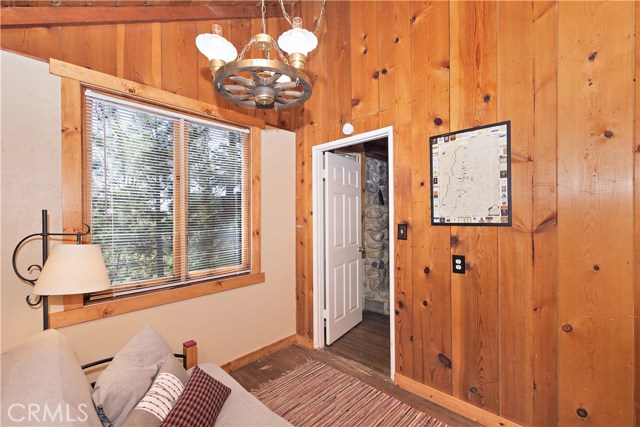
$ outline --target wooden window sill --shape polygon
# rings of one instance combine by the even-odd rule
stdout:
[[[200,283],[176,289],[163,290],[143,295],[135,296],[88,305],[79,308],[57,312],[49,314],[50,328],[58,328],[104,318],[170,303],[230,290],[265,282],[265,273],[258,273],[248,275]]]

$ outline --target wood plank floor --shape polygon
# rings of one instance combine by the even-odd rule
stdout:
[[[389,316],[373,312],[363,311],[363,321],[325,349],[331,353],[352,360],[370,368],[386,376],[390,376],[390,329]]]
[[[325,350],[313,350],[304,348],[297,345],[293,345],[229,373],[248,390],[256,389],[262,384],[278,378],[284,374],[291,371],[310,360],[315,360],[323,363],[354,377],[399,400],[452,426],[461,427],[479,427],[479,424],[400,388],[394,385],[389,377],[359,363],[344,358]]]

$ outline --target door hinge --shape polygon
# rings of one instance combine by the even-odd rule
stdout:
[[[323,318],[326,320],[328,317],[328,311],[327,309],[323,309]]]
[[[322,173],[323,181],[327,181],[326,180],[328,177],[328,171],[325,167],[325,169],[323,169]]]

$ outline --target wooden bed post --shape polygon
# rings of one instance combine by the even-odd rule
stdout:
[[[188,369],[198,364],[198,357],[197,342],[193,340],[190,340],[183,343],[183,353],[185,356],[185,368]]]

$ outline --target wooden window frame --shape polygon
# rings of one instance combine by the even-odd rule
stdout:
[[[265,275],[261,270],[261,171],[261,130],[266,127],[263,120],[151,87],[53,59],[50,62],[50,74],[61,77],[62,113],[62,185],[63,229],[65,233],[77,233],[83,229],[84,191],[86,173],[82,154],[83,88],[91,88],[122,97],[166,107],[189,114],[251,128],[250,150],[251,220],[251,270],[249,274],[200,282],[174,289],[159,290],[143,294],[84,305],[83,295],[64,296],[64,311],[49,313],[50,324],[53,329],[175,302],[265,282]]]

